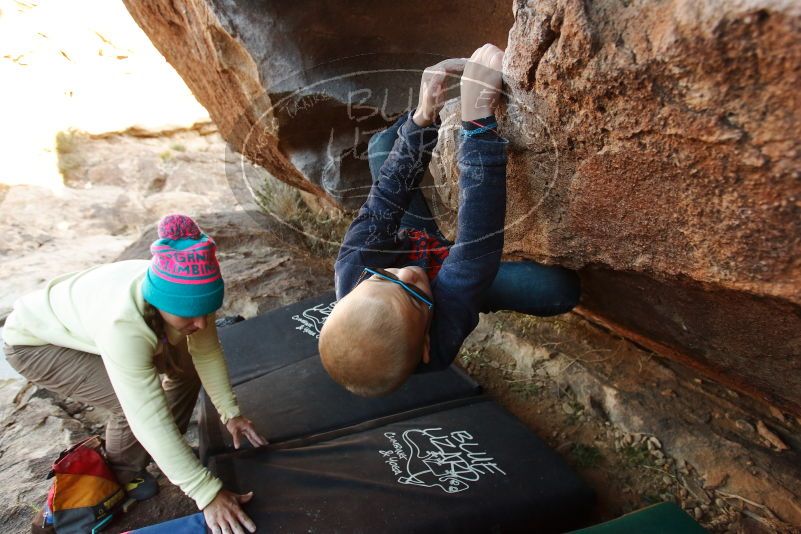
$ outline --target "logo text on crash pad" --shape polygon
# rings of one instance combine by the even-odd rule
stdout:
[[[336,303],[336,301],[329,304],[319,304],[311,308],[305,310],[299,314],[292,316],[292,320],[300,323],[295,329],[315,338],[319,339],[321,329],[325,321],[332,311]]]
[[[506,475],[493,458],[483,451],[476,439],[467,431],[444,432],[441,428],[411,429],[398,434],[394,432],[385,432],[384,436],[388,439],[390,448],[378,452],[389,467],[399,483],[423,487],[439,488],[447,493],[457,493],[468,489],[471,483],[477,482],[482,476],[495,475]]]

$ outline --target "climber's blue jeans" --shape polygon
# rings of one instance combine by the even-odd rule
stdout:
[[[498,272],[492,284],[483,297],[482,312],[489,312],[507,310],[538,316],[550,316],[567,312],[577,305],[581,294],[580,278],[574,271],[558,266],[548,266],[530,261],[521,262],[501,262]],[[391,151],[397,137],[397,132],[404,121],[400,120],[387,129],[372,135],[368,145],[368,157],[371,174],[374,182],[378,179],[379,170]],[[422,192],[418,189],[401,221],[401,227],[406,227],[424,230],[445,240],[439,229]]]

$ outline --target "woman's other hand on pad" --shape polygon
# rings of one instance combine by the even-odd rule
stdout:
[[[230,419],[225,426],[231,435],[235,450],[240,448],[243,436],[247,438],[251,444],[255,447],[263,446],[268,444],[267,440],[257,432],[252,422],[248,419],[242,416],[238,416]]]
[[[242,496],[222,488],[213,500],[203,509],[204,518],[207,526],[213,534],[245,534],[245,528],[250,533],[256,532],[256,525],[243,511],[241,505],[250,501],[254,495],[252,491]]]

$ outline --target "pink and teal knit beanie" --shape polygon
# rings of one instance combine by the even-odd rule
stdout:
[[[219,309],[223,303],[224,286],[216,253],[216,244],[210,237],[200,231],[196,223],[188,215],[172,214],[162,218],[158,226],[159,239],[155,241],[150,248],[153,257],[142,286],[143,298],[156,308],[181,317],[197,317],[206,315]]]

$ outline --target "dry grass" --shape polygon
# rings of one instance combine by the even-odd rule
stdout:
[[[317,256],[330,257],[335,256],[343,239],[351,218],[342,211],[313,207],[304,200],[299,190],[265,173],[260,189],[256,191],[256,201],[265,213],[302,235],[310,251]]]
[[[79,171],[85,166],[85,160],[80,148],[87,137],[84,133],[74,129],[70,129],[65,131],[57,131],[55,138],[55,146],[58,159],[58,169],[65,183],[79,179]]]

